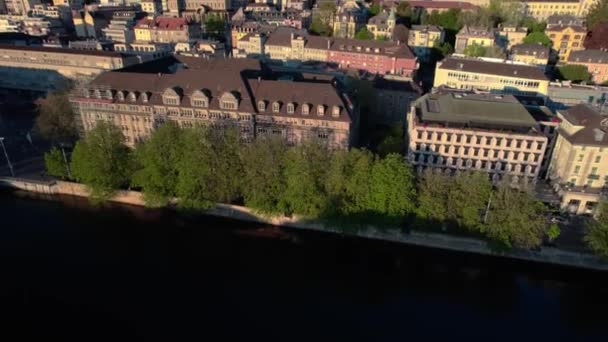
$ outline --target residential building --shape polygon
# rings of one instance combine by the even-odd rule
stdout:
[[[547,106],[554,111],[561,109],[566,109],[579,104],[585,104],[604,114],[608,114],[608,87],[604,87],[595,85],[588,85],[574,84],[568,80],[563,82],[551,82],[548,89],[548,93]]]
[[[44,92],[53,89],[60,89],[66,86],[71,82],[85,80],[93,77],[105,71],[112,70],[139,63],[137,57],[124,55],[116,52],[79,50],[59,48],[24,46],[0,45],[0,87]]]
[[[177,18],[161,16],[149,16],[138,21],[135,27],[135,39],[139,42],[164,43],[170,43],[187,42],[191,40],[195,40],[201,38],[201,31],[200,24],[190,21],[184,18]]]
[[[568,64],[585,65],[592,77],[592,81],[598,84],[603,84],[608,82],[608,52],[604,50],[582,50],[571,52],[568,60],[567,61]]]
[[[88,38],[99,39],[103,37],[103,29],[107,27],[115,14],[124,15],[127,13],[131,13],[135,14],[140,12],[139,7],[127,6],[105,6],[101,7],[86,7],[82,10],[72,10],[73,24],[76,34],[79,38]]]
[[[13,15],[27,15],[33,8],[35,4],[40,4],[40,0],[5,0],[5,4],[7,13]]]
[[[491,47],[495,45],[495,38],[494,33],[484,28],[479,28],[471,27],[467,25],[460,30],[456,36],[455,49],[455,53],[459,54],[463,54],[465,50],[468,46],[475,45],[486,47]]]
[[[513,184],[532,184],[536,182],[543,163],[543,157],[548,146],[548,138],[541,133],[539,124],[522,104],[513,95],[474,94],[447,92],[448,93],[427,94],[415,102],[407,116],[407,158],[420,173],[424,168],[432,168],[447,175],[467,170],[487,171],[495,182],[505,178]]]
[[[549,80],[538,67],[516,62],[481,58],[476,59],[470,58],[463,58],[449,57],[437,63],[434,82],[434,88],[443,85],[453,89],[486,91],[490,92],[545,97],[547,93]]]
[[[569,15],[579,17],[584,17],[594,2],[599,0],[525,0],[521,2],[523,6],[522,10],[524,14],[533,18],[539,21],[546,21],[551,15]]]
[[[31,11],[31,16],[36,17],[42,17],[51,19],[60,20],[63,25],[67,28],[72,28],[73,21],[72,17],[72,13],[71,9],[67,6],[50,6],[46,4],[36,4]]]
[[[432,53],[432,49],[438,44],[443,43],[445,38],[445,34],[443,28],[433,25],[413,25],[409,31],[408,44],[418,58],[423,61],[428,61]]]
[[[451,9],[459,10],[465,12],[475,11],[479,9],[479,7],[471,3],[476,0],[470,1],[455,1],[449,0],[445,1],[431,0],[413,0],[408,2],[413,10],[418,12],[420,15],[423,12],[430,14],[434,12],[442,13],[450,10]]]
[[[372,116],[368,119],[370,123],[386,125],[393,125],[397,124],[404,127],[407,111],[415,100],[419,98],[422,93],[422,89],[412,80],[404,80],[396,78],[384,77],[376,77],[373,81],[373,87],[375,94],[375,109]]]
[[[496,40],[497,44],[505,49],[510,49],[516,45],[523,44],[524,38],[527,36],[528,32],[527,28],[523,27],[511,26],[501,26],[495,30]]]
[[[548,177],[561,199],[562,208],[577,214],[592,213],[603,195],[603,190],[608,179],[608,120],[597,111],[587,105],[581,104],[565,110],[558,110],[557,115],[561,121],[558,128],[558,134],[548,172]]]
[[[551,39],[553,48],[558,52],[559,59],[562,61],[567,61],[569,56],[572,51],[583,50],[584,46],[583,43],[587,32],[587,28],[579,23],[576,19],[569,16],[559,16],[554,22],[553,24],[548,24],[545,32],[549,37]]]
[[[394,30],[396,23],[396,15],[393,7],[389,12],[383,11],[375,16],[369,19],[367,26],[368,31],[373,34],[374,39],[385,39],[387,40],[392,39]]]
[[[289,144],[295,144],[308,139],[321,139],[333,148],[347,148],[354,142],[357,122],[357,113],[347,96],[340,93],[330,82],[280,81],[265,73],[258,60],[246,59],[222,59],[210,60],[199,58],[176,56],[178,65],[167,67],[167,62],[162,60],[163,68],[129,68],[116,72],[107,72],[75,91],[70,100],[82,125],[83,132],[90,131],[99,120],[110,121],[120,127],[129,146],[145,139],[161,122],[172,121],[183,127],[192,127],[198,124],[210,125],[215,129],[235,128],[239,130],[242,139],[248,141],[261,136],[280,136]]]
[[[510,58],[513,62],[514,61],[537,66],[545,71],[549,62],[550,52],[550,48],[545,46],[541,44],[519,44],[511,47]]]
[[[135,32],[134,27],[137,20],[142,17],[134,12],[117,12],[112,18],[107,27],[102,29],[103,35],[104,38],[110,41],[129,44],[135,41]]]
[[[333,36],[337,38],[347,38],[354,39],[357,32],[366,25],[366,11],[362,5],[356,1],[348,0],[337,7],[333,22]]]
[[[142,11],[147,13],[149,15],[161,15],[162,13],[162,2],[158,0],[142,0],[140,4],[141,4]]]

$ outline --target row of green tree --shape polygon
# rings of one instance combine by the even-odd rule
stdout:
[[[265,214],[298,215],[307,218],[339,219],[352,222],[399,223],[405,220],[425,229],[452,229],[485,237],[502,246],[527,248],[540,245],[545,235],[545,208],[532,195],[505,185],[493,186],[485,173],[464,172],[452,177],[427,171],[417,181],[413,171],[400,154],[393,153],[380,157],[364,149],[329,151],[322,144],[313,141],[289,148],[278,138],[262,138],[243,145],[236,130],[215,130],[202,126],[184,130],[171,123],[163,124],[145,141],[132,150],[125,146],[120,130],[111,124],[101,123],[83,139],[77,142],[68,167],[60,150],[54,149],[45,155],[49,173],[61,177],[72,178],[87,185],[96,199],[105,200],[121,188],[133,187],[143,191],[145,202],[151,206],[164,206],[177,197],[179,206],[186,209],[206,209],[218,202],[243,204]]]

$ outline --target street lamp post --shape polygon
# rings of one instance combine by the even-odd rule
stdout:
[[[71,171],[66,155],[64,147],[68,146],[70,145],[62,144],[64,143],[60,144],[61,149],[65,166],[66,168],[67,174],[69,178],[72,178]]]
[[[6,149],[3,142],[4,141],[4,137],[0,137],[0,145],[1,145],[4,152],[11,175],[13,177],[15,176],[12,164],[11,163]]]

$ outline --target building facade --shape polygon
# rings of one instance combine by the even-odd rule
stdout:
[[[549,62],[550,52],[550,48],[539,44],[518,44],[511,48],[510,56],[510,60],[536,66],[540,68],[545,71]]]
[[[594,109],[586,105],[577,105],[566,110],[559,110],[557,116],[561,120],[558,130],[558,137],[556,141],[548,174],[549,178],[557,192],[561,197],[562,208],[577,214],[592,213],[603,195],[603,190],[608,179],[608,120]]]
[[[464,26],[458,33],[456,36],[455,49],[455,53],[463,54],[465,50],[468,46],[477,45],[484,47],[491,47],[495,45],[495,38],[494,33],[484,28],[477,28],[468,26]]]
[[[572,51],[567,62],[568,64],[583,65],[587,67],[587,69],[592,76],[592,81],[599,85],[608,82],[608,52],[601,50],[580,50],[580,51]]]
[[[579,17],[584,17],[588,12],[591,7],[597,0],[524,0],[522,3],[523,8],[522,8],[524,15],[529,16],[539,21],[546,21],[550,16],[557,15],[569,15]]]
[[[373,35],[374,39],[383,39],[387,40],[392,39],[394,30],[396,23],[396,15],[393,7],[389,12],[383,11],[377,15],[369,19],[367,26],[367,30]]]
[[[200,24],[190,21],[185,18],[178,18],[159,16],[153,17],[149,16],[138,21],[134,28],[135,32],[135,40],[138,42],[161,43],[171,43],[186,42],[201,38],[201,29]]]
[[[544,72],[537,67],[519,63],[500,60],[496,61],[489,61],[489,59],[481,59],[449,57],[437,63],[434,82],[434,88],[443,85],[453,89],[468,90],[475,90],[491,92],[543,97],[547,95],[549,80],[545,75]]]
[[[560,61],[567,61],[569,56],[572,51],[576,51],[585,49],[583,43],[587,33],[586,27],[575,22],[571,23],[561,24],[548,24],[545,32],[552,42],[552,46],[558,53]]]
[[[172,120],[182,127],[192,127],[196,125],[209,125],[217,129],[233,127],[239,131],[242,139],[248,141],[261,136],[280,136],[289,144],[295,144],[308,139],[318,139],[324,141],[332,148],[348,148],[355,139],[357,119],[355,108],[345,94],[341,94],[331,83],[282,81],[266,79],[259,61],[247,59],[207,60],[206,59],[178,56],[180,66],[172,72],[139,72],[126,70],[105,73],[75,91],[70,101],[81,122],[83,133],[93,128],[99,120],[109,121],[120,127],[129,146],[143,140],[161,123]]]
[[[124,55],[116,52],[79,50],[58,48],[23,46],[1,45],[0,51],[0,87],[44,92],[50,90],[63,88],[73,81],[83,81],[96,76],[105,71],[112,70],[139,63],[137,57]]]
[[[528,33],[528,29],[524,27],[510,26],[501,26],[495,30],[497,44],[506,49],[510,49],[516,45],[523,44],[524,39]]]
[[[513,184],[532,184],[536,182],[543,163],[543,157],[548,145],[548,138],[540,133],[539,125],[520,102],[511,95],[504,96],[450,93],[426,94],[415,103],[407,115],[407,135],[408,159],[420,173],[425,168],[431,168],[447,174],[468,170],[487,171],[495,182],[505,178]]]
[[[367,18],[365,9],[358,2],[349,0],[345,2],[337,8],[333,22],[333,36],[339,38],[345,38],[354,39],[357,32],[363,27],[365,27]]]
[[[548,107],[554,111],[562,109],[566,109],[581,104],[585,104],[604,114],[608,114],[608,87],[589,85],[574,84],[569,81],[562,82],[551,82],[549,86],[547,104]]]
[[[432,49],[438,44],[443,43],[445,39],[445,34],[443,28],[433,25],[412,25],[412,26],[408,34],[408,44],[412,49],[414,53],[421,61],[428,61],[432,53]]]

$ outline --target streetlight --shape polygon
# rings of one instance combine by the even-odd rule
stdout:
[[[0,145],[1,145],[4,152],[11,175],[13,177],[15,176],[12,164],[11,163],[7,152],[3,142],[4,141],[4,137],[0,137]]]
[[[70,145],[63,143],[58,144],[60,145],[63,157],[64,163],[66,168],[67,174],[69,178],[72,178],[71,172],[68,161],[66,156],[65,149],[63,149],[67,146],[68,148]]]

